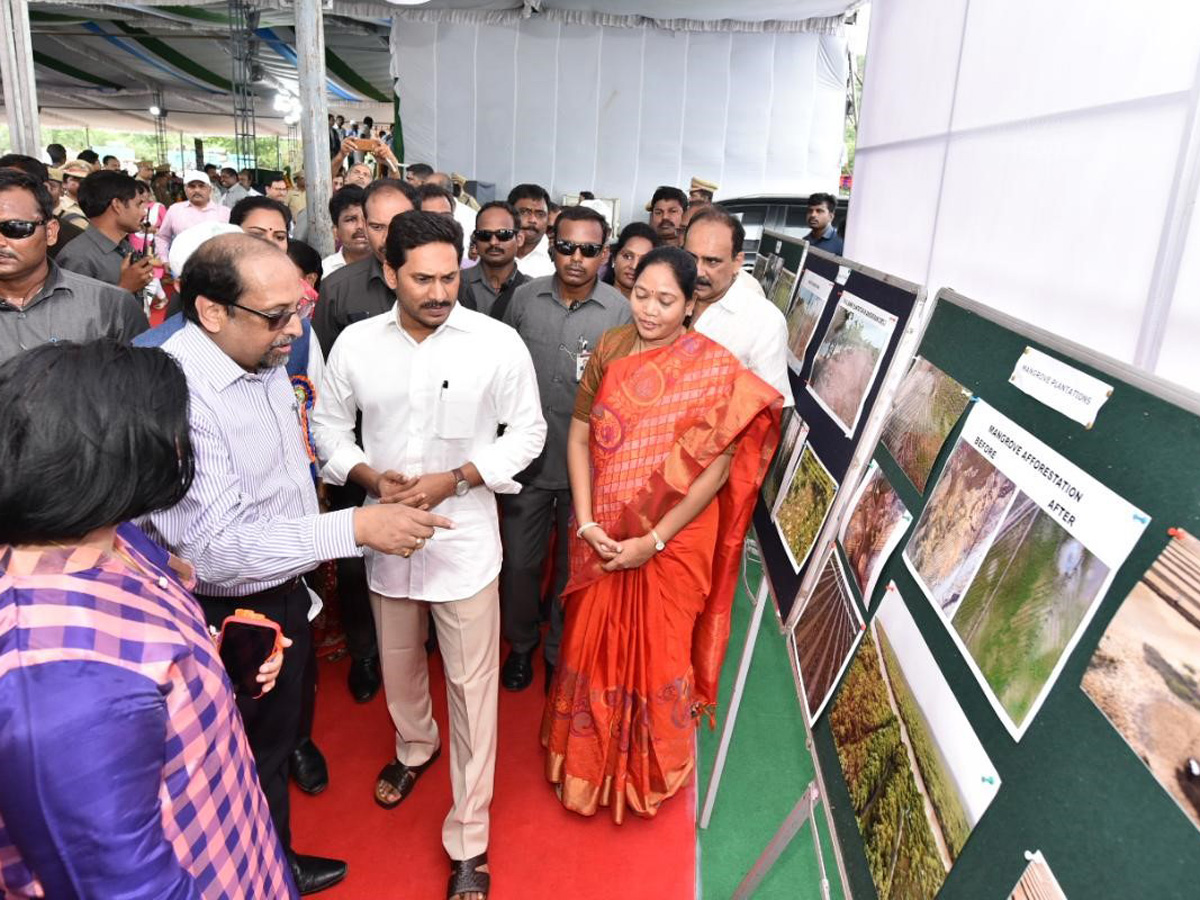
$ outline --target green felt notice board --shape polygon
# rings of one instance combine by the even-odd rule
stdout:
[[[884,567],[868,606],[870,621],[890,580],[895,581],[915,622],[1001,778],[1002,786],[975,828],[942,887],[940,898],[1006,898],[1026,867],[1025,851],[1041,850],[1071,900],[1111,898],[1200,898],[1200,834],[1081,688],[1080,681],[1103,632],[1127,595],[1169,542],[1168,528],[1179,527],[1200,535],[1200,397],[1012,319],[946,290],[938,297],[917,353],[1152,518],[1134,549],[1120,569],[1041,708],[1018,743],[996,714],[942,619],[901,560],[912,527]],[[1090,430],[1028,396],[1008,381],[1026,346],[1036,348],[1114,387]],[[853,897],[876,897],[826,713],[813,726],[814,742]],[[941,449],[923,496],[907,479],[881,443],[873,457],[917,521],[963,425],[961,419]]]

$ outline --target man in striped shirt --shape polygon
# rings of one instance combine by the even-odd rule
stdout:
[[[408,556],[420,549],[435,527],[453,527],[448,519],[401,505],[384,505],[320,514],[298,416],[298,404],[283,366],[302,327],[296,310],[301,295],[294,265],[280,249],[250,236],[229,234],[205,242],[189,259],[180,278],[185,325],[162,346],[180,362],[189,383],[191,436],[196,458],[195,480],[181,503],[149,517],[150,526],[174,552],[194,565],[198,581],[196,595],[209,622],[218,625],[238,608],[250,608],[276,621],[292,641],[276,690],[259,700],[239,698],[239,705],[272,817],[302,894],[315,892],[339,881],[347,869],[342,861],[294,854],[291,850],[287,785],[289,756],[296,743],[300,717],[303,661],[308,656],[310,595],[301,577],[323,560],[362,555],[364,545],[382,553]]]

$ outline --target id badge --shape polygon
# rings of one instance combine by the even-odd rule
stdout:
[[[578,384],[581,380],[591,355],[591,350],[586,349],[579,352],[576,356],[576,364],[575,379]]]

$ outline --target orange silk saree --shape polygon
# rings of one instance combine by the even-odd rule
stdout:
[[[563,593],[566,621],[560,658],[545,710],[541,735],[548,779],[561,786],[563,805],[582,814],[593,815],[599,806],[609,806],[617,823],[629,812],[648,817],[687,781],[693,766],[693,733],[698,714],[713,709],[740,565],[741,547],[765,472],[778,442],[782,397],[721,346],[693,331],[668,346],[611,361],[595,398],[590,419],[593,517],[615,541],[641,536],[682,499],[698,475],[723,454],[732,453],[729,479],[708,507],[641,568],[607,573],[589,544],[578,538],[571,539],[571,578]]]

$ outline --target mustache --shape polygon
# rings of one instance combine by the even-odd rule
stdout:
[[[432,301],[421,304],[421,309],[434,310],[445,308],[452,305],[451,301],[447,300],[448,301]]]

